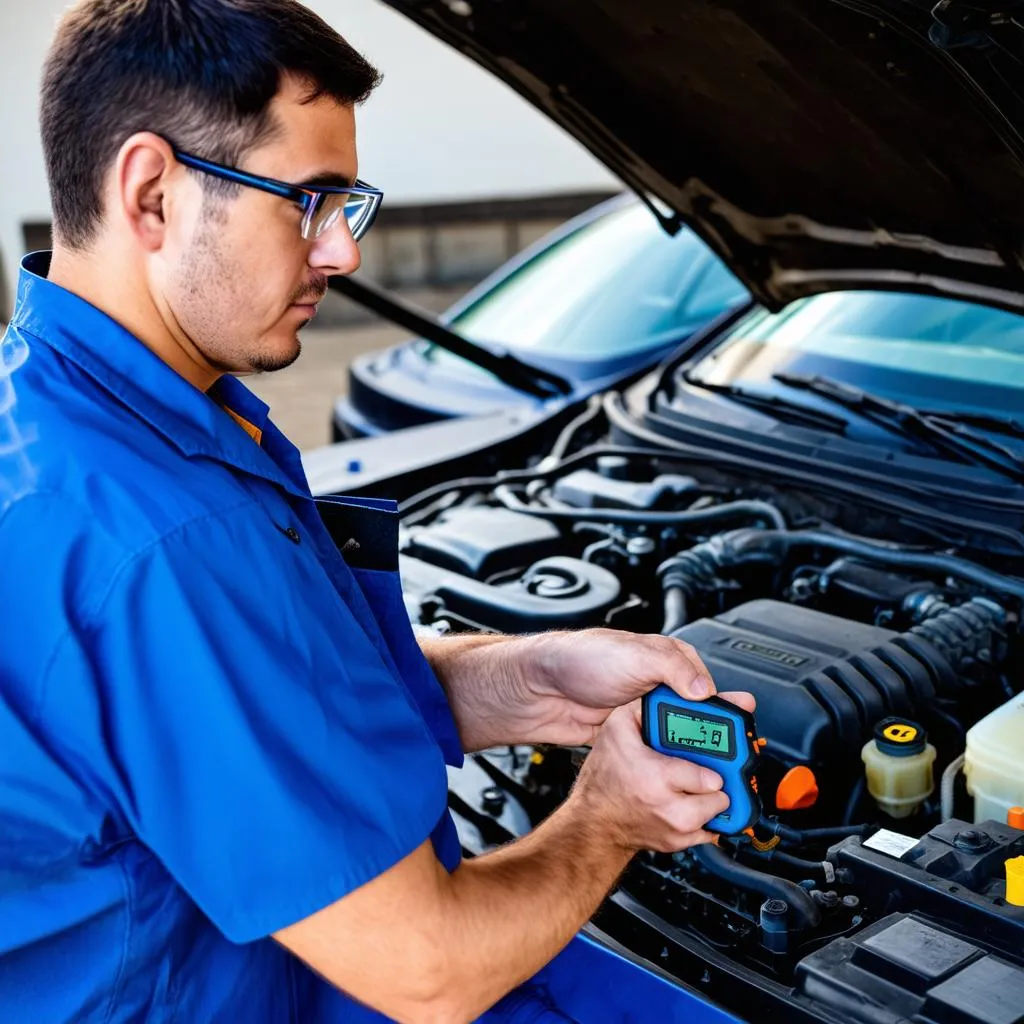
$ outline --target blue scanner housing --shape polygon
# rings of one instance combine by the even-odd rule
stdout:
[[[642,729],[644,741],[653,749],[668,756],[679,757],[717,772],[724,780],[723,789],[730,801],[730,807],[706,824],[706,829],[725,835],[740,834],[759,820],[762,810],[754,776],[757,760],[756,726],[752,714],[716,696],[700,701],[688,700],[662,684],[642,699]]]

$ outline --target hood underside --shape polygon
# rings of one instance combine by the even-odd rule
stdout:
[[[496,74],[562,125],[638,193],[660,202],[666,227],[688,223],[710,243],[762,301],[775,309],[797,297],[835,288],[874,287],[934,291],[1024,310],[1024,2],[907,0],[464,0],[387,0],[393,6]]]

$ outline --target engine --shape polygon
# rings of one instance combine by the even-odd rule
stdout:
[[[602,448],[543,462],[538,468],[439,486],[407,503],[401,542],[401,568],[409,613],[420,628],[442,633],[470,630],[521,632],[602,625],[674,635],[699,651],[720,690],[750,690],[758,699],[757,726],[766,743],[757,774],[766,816],[748,835],[670,857],[651,853],[637,858],[596,922],[622,944],[751,1016],[778,998],[788,1020],[891,1020],[909,1020],[1018,1021],[978,1009],[975,980],[991,976],[1024,1008],[1024,879],[1018,901],[1010,867],[1024,847],[1024,724],[1021,566],[936,542],[932,530],[868,506],[830,505],[817,494],[780,493],[651,454]],[[515,748],[478,755],[452,782],[452,804],[466,849],[481,851],[532,828],[566,796],[585,750]],[[918,963],[940,948],[955,951],[930,975]],[[877,995],[866,1018],[860,993]]]

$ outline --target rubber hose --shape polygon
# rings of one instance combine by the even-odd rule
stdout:
[[[842,820],[844,825],[850,824],[857,814],[858,809],[867,794],[866,783],[866,778],[862,775],[857,779],[852,788],[849,798],[845,807]]]
[[[768,851],[759,851],[749,848],[741,851],[742,856],[768,864],[773,862],[796,871],[803,878],[812,879],[819,882],[826,882],[828,878],[827,874],[828,868],[825,862],[799,858],[776,848]]]
[[[709,844],[693,847],[691,851],[696,860],[705,870],[731,885],[760,894],[766,898],[777,898],[785,901],[789,906],[796,926],[802,929],[813,928],[821,922],[821,911],[808,892],[795,883],[738,863],[716,846]]]
[[[797,844],[810,842],[818,840],[838,840],[863,834],[873,826],[866,824],[834,826],[804,829],[795,829],[781,823],[773,822],[767,825],[768,830],[787,843]]]
[[[686,625],[688,620],[687,597],[685,590],[681,587],[673,586],[665,588],[664,595],[664,622],[662,630],[663,635],[671,635]]]
[[[573,441],[580,430],[603,414],[603,404],[599,395],[594,395],[589,399],[585,408],[562,429],[549,453],[541,462],[540,469],[556,466],[564,459]]]
[[[961,605],[944,610],[913,626],[909,632],[913,635],[922,637],[953,663],[958,659],[968,657],[985,661],[992,661],[995,653],[992,649],[992,643],[1005,622],[1006,612],[997,604],[982,598],[974,598]]]
[[[947,574],[992,590],[1024,599],[1024,581],[1002,575],[954,556],[902,551],[858,538],[814,530],[797,530],[777,538],[766,532],[761,540],[767,545],[781,538],[787,547],[801,546],[819,546],[870,560],[883,565],[934,573]]]
[[[785,521],[780,511],[768,502],[756,500],[739,500],[695,511],[664,511],[599,508],[587,509],[561,509],[539,508],[523,502],[506,483],[495,486],[493,493],[498,502],[510,510],[554,521],[562,520],[575,521],[595,520],[611,523],[626,523],[661,524],[679,526],[707,525],[720,521],[751,519],[760,521],[779,531],[785,531]]]
[[[955,786],[956,780],[965,763],[965,754],[961,754],[948,765],[941,778],[940,789],[940,813],[942,822],[946,822],[953,818]]]

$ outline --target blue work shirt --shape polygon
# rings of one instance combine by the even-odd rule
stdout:
[[[412,638],[393,565],[372,565],[397,559],[394,505],[332,501],[325,517],[310,496],[296,450],[267,419],[267,408],[231,376],[202,394],[106,314],[47,280],[48,254],[24,260],[15,312],[3,341],[0,368],[0,795],[0,1020],[13,1022],[271,1022],[382,1019],[342,997],[266,936],[324,908],[400,861],[429,838],[449,871],[459,863],[459,847],[446,807],[446,764],[461,763],[458,735],[446,699]],[[330,524],[364,530],[360,569],[341,558]],[[543,1019],[536,1005],[521,1020]]]

